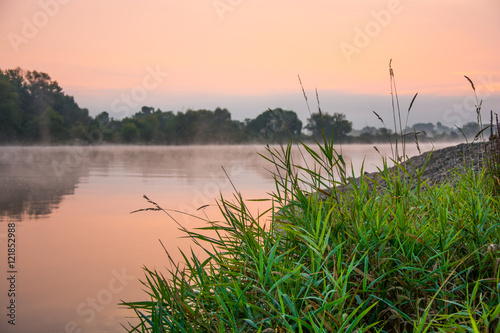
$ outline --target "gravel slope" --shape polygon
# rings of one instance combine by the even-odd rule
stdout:
[[[483,162],[485,147],[483,143],[465,143],[425,153],[413,157],[401,164],[409,173],[404,177],[409,178],[416,175],[416,170],[422,168],[427,160],[427,164],[422,174],[422,181],[426,180],[429,186],[446,181],[453,182],[454,175],[467,167],[473,166],[475,170],[479,170]],[[385,187],[385,181],[380,176],[377,171],[372,173],[366,173],[354,180],[359,180],[362,176],[371,179],[376,179],[379,183],[380,187]],[[347,185],[337,187],[343,191]],[[390,167],[393,171],[396,167]],[[350,184],[354,181],[351,179]]]

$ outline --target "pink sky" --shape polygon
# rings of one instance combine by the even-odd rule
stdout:
[[[236,119],[255,116],[269,107],[288,107],[305,119],[308,115],[296,75],[300,75],[307,91],[311,93],[316,87],[324,99],[321,106],[349,114],[357,127],[365,125],[367,114],[383,105],[369,97],[389,96],[388,61],[392,58],[399,91],[402,95],[419,92],[425,106],[427,99],[437,99],[432,114],[423,112],[414,121],[465,122],[466,112],[444,115],[447,110],[472,94],[464,75],[471,76],[485,102],[498,101],[500,86],[500,66],[497,58],[500,53],[500,2],[496,0],[473,1],[457,0],[434,1],[426,0],[364,0],[358,1],[306,0],[147,0],[143,1],[119,0],[1,0],[0,5],[0,69],[18,67],[46,72],[93,115],[104,110],[110,110],[127,95],[138,103],[127,103],[126,115],[135,113],[143,104],[175,111],[187,108],[202,108],[227,107]],[[162,73],[157,81],[147,75],[156,69]],[[349,112],[337,108],[351,105]]]

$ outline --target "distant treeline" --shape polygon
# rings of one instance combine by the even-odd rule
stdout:
[[[182,112],[164,111],[144,106],[133,115],[120,120],[112,118],[106,110],[94,117],[89,116],[88,110],[79,107],[72,96],[66,95],[56,81],[51,80],[48,74],[35,71],[27,71],[18,68],[9,70],[0,70],[0,144],[32,144],[39,143],[52,144],[57,143],[86,142],[93,144],[106,143],[129,143],[177,145],[196,144],[267,142],[276,142],[293,138],[304,140],[318,139],[323,133],[337,141],[370,143],[388,141],[394,134],[387,128],[366,127],[359,131],[352,131],[352,124],[343,113],[330,114],[326,112],[312,113],[304,127],[294,111],[284,110],[280,108],[264,111],[254,119],[232,120],[230,112],[224,108],[217,108],[213,110],[189,110]],[[453,140],[463,136],[460,132],[442,125],[442,124],[417,124],[408,129],[424,132],[435,139]],[[477,123],[467,123],[462,130],[467,136],[473,136],[478,130]]]

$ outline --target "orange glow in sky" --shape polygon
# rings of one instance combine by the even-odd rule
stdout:
[[[477,83],[478,92],[496,96],[500,90],[500,68],[499,63],[500,3],[496,0],[475,1],[459,0],[432,1],[428,0],[362,0],[358,1],[316,0],[288,0],[284,1],[248,0],[147,0],[143,1],[119,0],[96,1],[92,0],[5,0],[0,3],[0,69],[17,68],[48,72],[83,107],[88,107],[95,114],[110,107],[114,96],[129,92],[143,81],[149,70],[157,69],[164,74],[146,98],[139,102],[164,109],[174,108],[178,105],[167,101],[185,98],[184,105],[210,108],[212,102],[204,101],[207,96],[269,96],[275,94],[302,94],[296,75],[300,75],[306,89],[343,94],[385,95],[389,93],[388,63],[391,57],[400,93],[457,96],[470,95],[470,87],[462,75],[468,75]],[[162,104],[157,106],[160,95],[164,97]],[[222,98],[218,105],[226,106]]]

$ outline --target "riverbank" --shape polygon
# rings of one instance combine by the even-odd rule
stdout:
[[[388,168],[389,173],[393,173],[399,170],[401,175],[403,175],[406,181],[420,177],[421,183],[425,183],[425,187],[431,186],[445,182],[455,182],[457,179],[457,174],[462,173],[466,170],[473,170],[477,173],[483,165],[486,147],[489,147],[489,143],[476,143],[464,143],[436,150],[432,150],[410,158],[398,165]],[[362,177],[372,189],[375,185],[379,189],[387,187],[387,183],[380,171],[368,173],[366,171],[363,175],[353,179],[348,179],[348,185],[341,185],[337,187],[342,191],[346,191],[346,186],[350,187],[350,184],[360,183]],[[416,187],[416,182],[411,185]]]
[[[255,332],[402,332],[497,331],[500,309],[498,252],[500,239],[500,206],[487,178],[483,176],[481,144],[461,144],[414,157],[394,168],[381,168],[379,173],[363,175],[344,187],[345,193],[323,197],[305,189],[332,188],[334,176],[345,163],[330,141],[314,146],[304,146],[304,156],[314,160],[314,168],[308,169],[295,165],[290,144],[280,149],[269,148],[267,160],[273,165],[276,190],[267,199],[273,206],[267,211],[254,215],[239,194],[231,200],[220,199],[219,204],[224,217],[221,221],[207,221],[207,228],[183,231],[202,249],[208,258],[199,259],[193,252],[184,253],[185,262],[181,271],[174,261],[166,281],[162,272],[150,269],[145,272],[152,301],[125,303],[135,311],[142,323],[129,331],[179,331],[187,327],[186,332],[236,331]],[[202,229],[216,232],[216,236],[205,236]],[[407,181],[400,181],[399,174],[407,174]],[[263,218],[270,215],[273,220],[269,225]],[[373,191],[373,184],[385,189]]]

